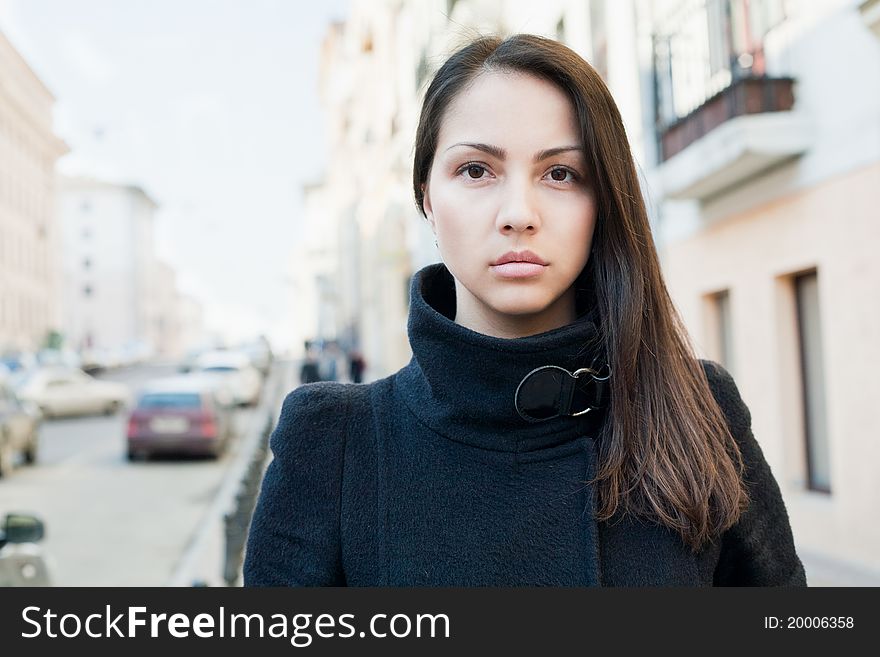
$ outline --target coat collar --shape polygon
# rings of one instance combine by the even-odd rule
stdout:
[[[562,367],[571,372],[603,362],[595,310],[589,309],[571,324],[539,334],[522,338],[508,339],[487,336],[455,323],[455,289],[453,276],[442,263],[426,266],[415,274],[411,283],[408,334],[413,354],[411,362],[395,376],[396,390],[410,410],[427,426],[450,439],[486,449],[509,452],[528,452],[556,446],[582,436],[596,437],[604,420],[605,410],[595,410],[579,417],[564,416],[535,423],[521,417],[515,406],[515,394],[522,379],[536,368],[547,365]],[[588,301],[585,294],[579,294],[578,305],[582,310]]]

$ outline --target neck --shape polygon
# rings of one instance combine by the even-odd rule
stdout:
[[[512,339],[536,335],[568,325],[576,319],[575,291],[573,287],[569,289],[549,306],[538,313],[533,313],[516,315],[500,313],[489,308],[470,294],[463,291],[461,284],[455,279],[456,301],[455,323],[478,333],[488,336],[507,339]]]

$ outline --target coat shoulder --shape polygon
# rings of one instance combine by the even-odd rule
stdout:
[[[297,442],[297,449],[313,449],[320,446],[325,449],[333,445],[343,448],[347,438],[357,438],[372,421],[374,400],[377,394],[381,395],[383,380],[370,383],[315,382],[301,385],[289,393],[284,400],[276,430],[272,435],[271,448],[276,457],[283,456],[292,441]]]
[[[704,359],[700,361],[710,389],[715,399],[725,416],[731,433],[735,438],[739,438],[749,431],[751,424],[751,414],[741,396],[737,386],[731,374],[721,365],[716,362]]]
[[[725,418],[731,435],[738,447],[743,460],[747,480],[754,471],[768,469],[763,452],[752,431],[751,424],[752,420],[750,411],[741,396],[737,386],[732,376],[722,365],[710,360],[700,360],[708,381],[709,387]]]
[[[279,419],[270,439],[270,446],[274,456],[265,473],[249,531],[244,571],[245,585],[337,585],[343,581],[339,557],[340,483],[343,477],[344,453],[348,431],[352,392],[349,385],[332,382],[316,382],[299,386],[287,395],[283,403]]]

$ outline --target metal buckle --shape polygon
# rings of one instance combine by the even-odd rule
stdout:
[[[602,377],[597,376],[603,368],[598,371],[588,367],[580,368],[573,373],[573,377],[577,379],[584,374],[589,374],[594,381],[604,382],[610,378],[611,374],[610,366],[606,364],[604,367],[608,372],[606,376]],[[570,413],[571,417],[576,417],[584,415],[595,408],[589,405],[586,409],[574,413]]]
[[[578,384],[578,380],[588,374],[593,382],[601,383],[610,379],[611,373],[608,364],[597,370],[587,367],[580,368],[573,373],[559,366],[548,365],[534,369],[525,376],[518,386],[515,395],[515,406],[521,417],[531,422],[547,421],[562,416],[577,417],[582,416],[593,410],[593,406],[574,412],[570,410]],[[605,375],[601,376],[603,370],[608,370]]]

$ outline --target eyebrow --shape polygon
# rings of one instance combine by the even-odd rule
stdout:
[[[466,147],[485,152],[500,160],[504,160],[508,154],[505,149],[492,145],[481,143],[462,142],[453,145],[447,148],[447,151],[457,147]],[[576,151],[584,152],[584,149],[580,146],[562,146],[543,150],[538,152],[534,158],[534,162],[539,162],[543,160],[565,152]]]

